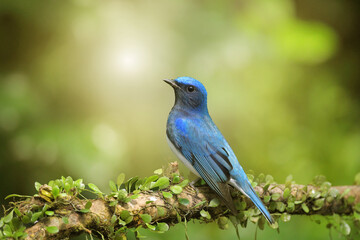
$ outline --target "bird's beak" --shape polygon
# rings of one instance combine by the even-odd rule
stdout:
[[[174,88],[181,88],[176,84],[175,80],[171,79],[164,79],[163,81],[167,83]]]

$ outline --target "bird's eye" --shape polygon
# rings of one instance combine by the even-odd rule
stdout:
[[[194,86],[188,86],[187,89],[188,92],[193,92],[195,90]]]

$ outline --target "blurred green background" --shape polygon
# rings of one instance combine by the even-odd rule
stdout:
[[[0,204],[6,204],[4,197],[10,193],[34,194],[33,182],[38,181],[44,183],[64,175],[95,183],[102,189],[108,189],[108,181],[123,171],[128,176],[148,176],[156,169],[176,159],[167,145],[165,135],[166,119],[174,101],[173,91],[161,79],[182,76],[191,76],[203,82],[207,88],[209,111],[246,170],[274,175],[276,181],[281,182],[291,173],[298,183],[309,183],[315,175],[323,174],[335,185],[352,184],[354,176],[360,169],[360,40],[358,24],[360,20],[358,1],[323,0],[315,1],[306,0],[168,1],[114,1],[77,0],[67,1],[25,1],[1,0],[0,8]],[[259,239],[328,239],[328,231],[324,225],[319,225],[304,217],[293,217],[291,222],[280,225],[280,234],[269,228],[258,233]],[[189,223],[189,239],[234,239],[236,235],[232,228],[223,232],[212,224]],[[165,234],[143,233],[153,239],[184,239],[184,226],[178,225]],[[251,225],[246,229],[241,229],[241,236],[245,239],[254,238],[255,227]],[[189,172],[182,166],[182,171],[185,175]]]

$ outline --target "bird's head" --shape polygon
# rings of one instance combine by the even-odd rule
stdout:
[[[190,110],[207,111],[207,92],[205,88],[202,83],[197,80],[190,77],[179,77],[179,78],[168,80],[170,79],[165,79],[164,81],[173,87],[175,94],[175,105]]]

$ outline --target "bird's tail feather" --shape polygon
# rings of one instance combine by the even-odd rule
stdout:
[[[232,185],[235,187],[250,199],[260,211],[264,216],[270,224],[274,224],[275,222],[274,220],[265,206],[254,190],[251,185],[248,181],[239,181],[235,180]]]

